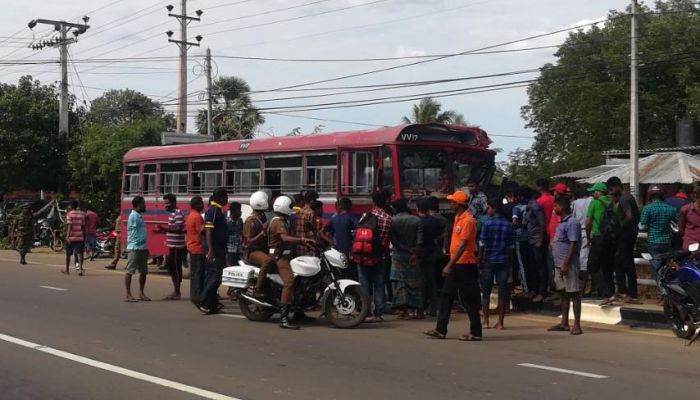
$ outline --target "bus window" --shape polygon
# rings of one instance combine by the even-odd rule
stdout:
[[[447,166],[447,154],[445,150],[428,148],[399,147],[398,157],[400,176],[401,192],[418,193],[422,193],[426,192],[442,194],[449,194],[450,189],[449,184]]]
[[[129,195],[133,195],[138,194],[140,190],[139,181],[140,174],[139,176],[140,169],[139,165],[127,165],[125,168],[124,189],[124,193]]]
[[[143,193],[151,195],[156,194],[156,164],[145,164],[143,168],[144,168],[143,179]]]
[[[486,182],[485,182],[493,165],[493,161],[489,161],[480,156],[476,155],[471,152],[457,150],[452,154],[453,162],[453,171],[456,190],[464,190],[467,186],[468,181],[473,178],[480,182],[483,187]]]
[[[343,176],[342,192],[348,194],[364,194],[371,193],[373,189],[374,175],[374,153],[365,151],[343,152],[343,165],[342,178]]]
[[[188,163],[184,162],[176,162],[174,163],[161,163],[160,168],[160,193],[166,194],[170,193],[177,194],[187,194],[188,178]]]
[[[223,165],[222,161],[196,161],[192,163],[192,169],[191,174],[192,178],[191,183],[191,193],[206,194],[211,193],[222,185],[222,175]]]
[[[264,182],[265,188],[287,194],[294,193],[298,193],[301,189],[301,184],[302,162],[301,156],[298,155],[293,157],[285,157],[279,158],[275,157],[265,158]]]
[[[393,160],[391,148],[386,145],[382,150],[382,188],[394,193],[395,187],[394,183],[393,164]]]
[[[314,190],[320,193],[336,193],[336,182],[337,158],[335,154],[331,154],[329,155],[307,155],[307,177],[306,188]]]
[[[226,188],[229,192],[236,193],[251,193],[257,191],[260,186],[260,159],[246,159],[244,160],[228,160],[226,166]]]

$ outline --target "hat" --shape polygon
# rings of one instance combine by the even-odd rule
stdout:
[[[600,191],[604,193],[608,193],[608,189],[605,183],[599,182],[597,183],[596,183],[591,187],[588,188],[588,192],[591,192]]]
[[[466,192],[462,191],[457,191],[451,195],[447,195],[446,199],[458,204],[462,205],[466,205],[469,199],[469,195]]]
[[[556,194],[560,194],[561,195],[566,194],[568,187],[565,183],[560,182],[556,184],[553,189]]]

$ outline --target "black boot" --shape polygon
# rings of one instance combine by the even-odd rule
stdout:
[[[289,305],[282,305],[280,311],[281,316],[280,323],[280,328],[285,329],[298,330],[300,327],[296,325],[291,324],[288,317],[289,309]]]

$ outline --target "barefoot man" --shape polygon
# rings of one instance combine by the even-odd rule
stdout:
[[[139,300],[144,301],[151,301],[144,293],[145,284],[148,271],[147,264],[148,259],[147,240],[147,230],[142,215],[146,209],[144,197],[136,196],[132,201],[133,210],[129,216],[127,224],[127,249],[128,255],[125,278],[126,298],[126,302],[137,302],[138,300],[133,297],[131,291],[132,274],[139,273]]]

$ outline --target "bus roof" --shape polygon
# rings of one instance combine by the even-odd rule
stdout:
[[[419,142],[423,143],[427,141],[439,142],[444,141],[452,143],[469,145],[476,148],[487,149],[491,141],[486,133],[479,128],[459,125],[424,124],[413,124],[370,130],[354,131],[296,136],[287,136],[240,140],[211,142],[194,144],[147,147],[134,148],[127,152],[123,162],[132,162],[148,160],[174,159],[242,155],[249,153],[254,154],[332,149],[340,147],[354,148],[378,146],[387,144]]]

